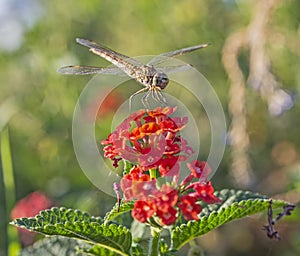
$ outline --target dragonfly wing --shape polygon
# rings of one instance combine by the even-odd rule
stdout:
[[[125,76],[127,75],[120,69],[116,67],[111,67],[105,68],[90,66],[66,66],[61,68],[60,69],[59,67],[58,72],[63,74],[78,75],[100,74],[116,75]]]
[[[192,66],[188,64],[184,65],[171,66],[161,67],[157,67],[156,69],[161,72],[168,74],[177,72],[181,72],[186,71],[192,68]]]
[[[103,58],[115,65],[121,68],[128,63],[134,66],[140,66],[143,65],[139,62],[127,56],[117,52],[109,48],[96,43],[97,42],[90,41],[85,39],[77,38],[76,37],[76,42],[80,44],[89,48],[94,54],[98,55]]]
[[[181,49],[169,52],[163,53],[159,55],[158,55],[151,60],[150,61],[148,64],[149,65],[153,65],[161,63],[165,61],[169,58],[185,54],[186,53],[190,52],[207,47],[210,44],[202,44],[200,45],[194,46]]]

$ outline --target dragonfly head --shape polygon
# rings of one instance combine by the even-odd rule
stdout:
[[[156,86],[161,88],[162,89],[163,89],[168,85],[169,81],[168,77],[165,73],[161,72],[158,72],[154,75],[153,80],[153,84]]]

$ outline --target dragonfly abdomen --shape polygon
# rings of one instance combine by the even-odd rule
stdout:
[[[131,70],[135,68],[135,66],[128,62],[117,57],[114,53],[107,50],[105,51],[101,51],[98,49],[92,48],[89,50],[95,54],[96,54],[110,62],[125,72],[129,75],[130,75]]]

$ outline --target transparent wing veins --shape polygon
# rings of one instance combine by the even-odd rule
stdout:
[[[150,61],[148,64],[153,65],[158,64],[167,60],[168,60],[168,58],[179,56],[184,54],[187,53],[200,49],[204,48],[210,45],[209,43],[205,43],[207,44],[203,44],[189,47],[169,52],[163,53],[159,55],[158,55],[151,60]]]
[[[62,74],[79,75],[100,74],[117,75],[122,76],[126,76],[126,73],[125,73],[120,69],[117,67],[106,67],[106,68],[91,66],[67,66],[60,68],[57,71]]]

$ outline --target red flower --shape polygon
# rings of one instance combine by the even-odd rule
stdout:
[[[187,141],[182,138],[179,131],[182,130],[187,122],[187,118],[173,117],[168,116],[174,113],[175,108],[167,107],[165,108],[157,108],[152,111],[139,111],[131,115],[112,133],[101,143],[104,145],[105,157],[112,159],[116,167],[119,160],[124,159],[135,165],[128,174],[124,175],[120,183],[120,187],[123,191],[124,197],[126,201],[136,199],[132,213],[133,218],[141,222],[150,222],[149,218],[152,218],[162,225],[171,225],[175,223],[178,215],[178,209],[182,212],[183,217],[187,220],[199,220],[198,216],[202,209],[199,203],[201,200],[207,203],[216,203],[222,201],[214,195],[214,190],[211,184],[207,179],[211,170],[206,162],[195,160],[187,164],[191,172],[178,186],[178,181],[180,173],[180,163],[187,160],[190,155],[194,154],[194,150],[188,146]],[[171,181],[169,177],[174,177]],[[191,183],[197,179],[197,182]]]
[[[180,202],[178,205],[183,215],[186,220],[197,220],[199,219],[198,215],[201,211],[202,209],[201,205],[197,204],[197,198],[189,194],[185,195],[180,197]]]
[[[145,170],[159,167],[159,166],[168,155],[177,156],[182,156],[177,160],[184,161],[186,156],[194,152],[191,148],[187,146],[186,141],[181,138],[178,132],[183,129],[187,121],[187,117],[181,118],[172,118],[168,116],[174,112],[176,108],[167,107],[165,108],[157,108],[152,111],[139,111],[132,114],[126,119],[123,122],[114,132],[110,134],[106,140],[102,141],[102,144],[105,145],[104,150],[104,156],[113,160],[114,162],[114,166],[117,166],[120,159],[124,159],[140,166]]]
[[[187,163],[187,165],[191,172],[191,174],[186,177],[181,183],[181,186],[184,186],[191,182],[194,178],[200,179],[199,180],[200,183],[205,182],[207,182],[207,177],[208,177],[211,170],[207,162],[204,161],[194,160],[189,163]],[[186,188],[188,189],[189,187],[193,185],[190,185]]]
[[[139,167],[133,167],[130,172],[130,173],[123,176],[121,180],[120,185],[121,188],[124,193],[124,197],[126,201],[128,201],[134,199],[142,200],[146,199],[152,194],[156,191],[156,182],[155,180],[151,180],[149,175],[144,173]]]
[[[195,160],[188,163],[187,164],[188,168],[190,169],[193,176],[197,178],[207,178],[207,177],[211,171],[211,170],[208,164],[204,161]]]
[[[176,214],[177,216],[177,210],[173,207],[169,206],[165,211],[161,211],[160,209],[156,211],[156,215],[160,218],[161,223],[164,225],[169,225],[173,224],[176,220],[177,219]]]
[[[200,199],[209,204],[217,203],[222,201],[217,197],[214,194],[214,189],[212,186],[211,182],[209,181],[210,182],[202,183],[198,182],[193,184],[193,187],[197,194]]]
[[[13,219],[25,217],[33,217],[39,213],[40,211],[48,208],[52,206],[53,206],[53,202],[45,195],[41,192],[37,191],[35,191],[24,198],[18,201],[12,210],[11,214],[11,218]]]
[[[164,183],[160,189],[161,190],[156,190],[154,194],[155,198],[154,197],[156,208],[163,212],[167,211],[170,206],[175,206],[178,200],[178,194],[177,190],[172,187],[165,184]]]
[[[179,162],[179,156],[169,155],[160,161],[159,169],[158,167],[158,169],[161,176],[165,176],[165,175],[169,176],[174,177],[174,180],[177,184],[179,173],[179,167],[180,169]]]
[[[164,184],[160,189],[161,190],[156,189],[150,192],[147,198],[144,194],[144,200],[137,200],[134,205],[132,212],[132,216],[139,221],[146,222],[151,216],[156,216],[163,225],[171,225],[176,221],[176,217],[177,211],[174,207],[177,203],[178,199],[178,192],[172,187]]]
[[[154,213],[155,211],[153,207],[154,206],[152,201],[151,200],[145,201],[141,201],[139,200],[135,202],[134,207],[132,211],[132,217],[143,223],[147,221]]]

